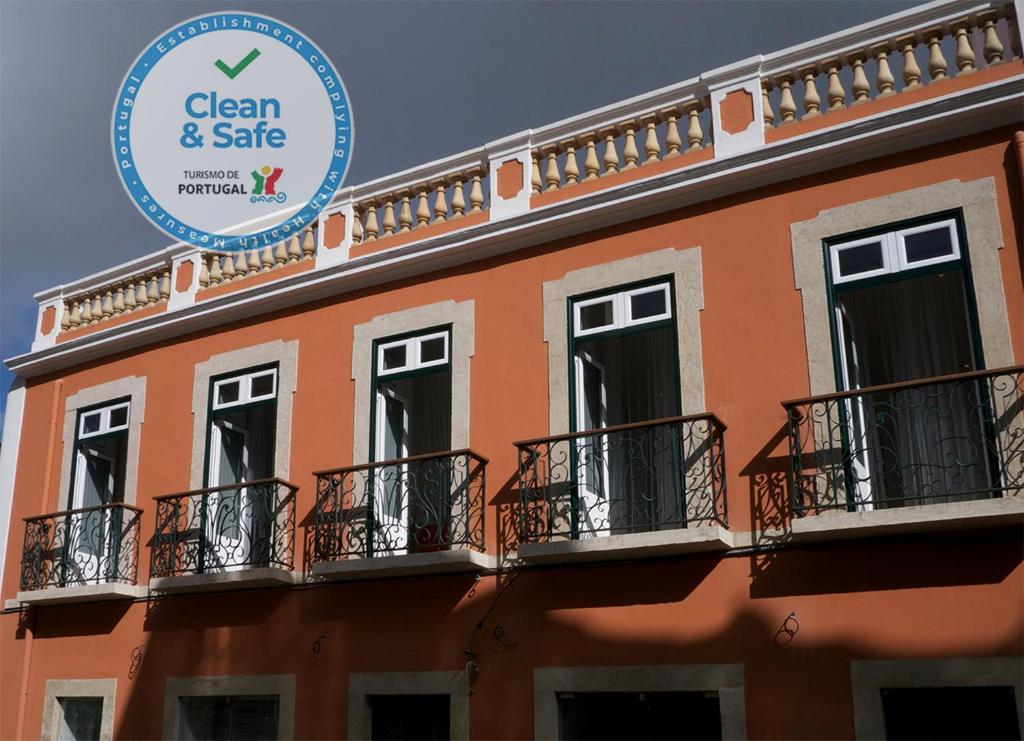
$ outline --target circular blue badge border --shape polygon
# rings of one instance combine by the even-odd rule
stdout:
[[[297,232],[315,220],[343,183],[350,163],[354,134],[354,124],[348,93],[332,62],[315,43],[294,28],[273,18],[252,12],[225,11],[195,16],[164,31],[136,58],[121,84],[112,117],[112,152],[118,174],[133,203],[155,225],[174,239],[186,241],[200,248],[223,252],[234,252],[274,244]],[[300,209],[277,224],[257,232],[237,235],[221,235],[204,231],[182,222],[160,205],[137,176],[129,177],[128,172],[138,173],[130,144],[131,118],[135,100],[147,75],[166,54],[192,38],[208,33],[229,30],[251,31],[279,40],[274,34],[275,29],[282,35],[287,32],[308,46],[306,53],[290,47],[308,63],[324,86],[330,101],[332,79],[342,98],[336,104],[332,102],[335,124],[334,153],[325,177],[312,198]],[[186,36],[172,44],[167,41],[184,30]],[[340,122],[336,114],[342,110],[347,112],[347,123]],[[346,136],[346,145],[339,147],[337,143],[341,135]],[[244,19],[250,19],[252,27],[240,28]],[[172,220],[176,226],[173,231],[165,224]],[[266,24],[266,29],[257,28],[256,22]],[[341,173],[335,178],[331,178],[332,171]],[[203,22],[208,24],[205,30],[198,26]]]

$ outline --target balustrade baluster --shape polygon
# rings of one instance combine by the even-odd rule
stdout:
[[[273,269],[274,263],[274,259],[272,247],[268,243],[262,250],[260,256],[260,272],[267,272]]]
[[[916,39],[912,36],[907,36],[902,38],[897,41],[897,45],[902,54],[903,60],[903,71],[902,76],[904,83],[904,89],[912,89],[918,87],[921,83],[921,70],[918,64],[915,53]]]
[[[416,215],[418,226],[425,226],[429,224],[430,220],[430,214],[428,185],[424,184],[418,187],[418,199]]]
[[[248,271],[248,264],[244,251],[236,251],[233,257],[235,278],[241,278],[246,276]]]
[[[124,295],[124,303],[126,312],[131,312],[136,308],[135,279],[133,278],[128,281]],[[202,269],[200,272],[200,281],[202,278]],[[201,264],[205,266],[205,262]]]
[[[280,240],[275,246],[274,257],[275,267],[279,267],[285,265],[287,262],[288,257],[287,252],[287,247],[284,240]]]
[[[439,178],[430,182],[435,192],[435,197],[433,210],[434,212],[434,223],[446,221],[448,210],[446,191],[447,181],[445,178]]]
[[[247,272],[250,274],[254,274],[259,272],[261,266],[258,249],[247,250],[248,259]]]
[[[629,170],[637,167],[639,160],[639,154],[635,139],[635,135],[637,128],[636,121],[630,120],[620,124],[625,133],[623,152],[623,158],[625,162],[623,170]]]
[[[399,222],[399,232],[408,232],[412,229],[413,220],[410,202],[411,192],[408,190],[403,190],[399,193],[400,199]]]
[[[695,151],[702,149],[704,137],[699,117],[699,114],[702,109],[700,102],[695,102],[687,105],[684,109],[689,119],[687,134],[688,151]]]
[[[984,43],[983,48],[983,55],[988,66],[1000,63],[1003,59],[1004,46],[998,36],[996,23],[998,18],[998,11],[992,10],[978,15],[979,22],[982,23]]]
[[[481,213],[484,203],[484,197],[482,183],[483,171],[478,168],[474,168],[469,174],[472,179],[472,183],[470,193],[470,213]]]
[[[643,116],[640,120],[645,129],[644,149],[645,157],[643,164],[647,164],[657,162],[660,158],[661,150],[657,132],[657,125],[659,120],[657,114],[654,113]]]
[[[210,271],[206,259],[200,256],[200,265],[199,284],[200,288],[207,288],[210,284]],[[126,299],[130,298],[130,304],[131,308],[134,308],[134,291],[132,288],[126,297]]]
[[[789,76],[779,77],[778,84],[780,91],[780,98],[779,107],[782,125],[796,120],[796,113],[797,109],[791,87],[792,81]]]
[[[530,179],[531,185],[531,194],[540,194],[542,187],[542,183],[540,171],[538,153],[534,150],[531,154],[531,175]]]
[[[947,64],[940,45],[941,39],[941,29],[933,29],[925,34],[929,51],[929,56],[928,69],[932,83],[947,78]]]
[[[357,244],[361,243],[363,236],[363,228],[359,206],[354,204],[353,206],[352,227],[352,244]]]
[[[384,237],[392,236],[395,232],[396,224],[394,210],[394,198],[389,195],[384,198],[384,207],[382,224]]]
[[[770,83],[766,81],[761,86],[762,93],[761,97],[762,113],[764,121],[764,127],[766,130],[773,127],[774,117],[774,113],[771,105],[769,93],[770,91]]]
[[[870,101],[870,84],[867,78],[864,68],[864,56],[859,53],[848,57],[853,70],[852,89],[854,99],[852,103],[855,106]]]
[[[618,133],[618,129],[615,126],[606,128],[597,133],[605,140],[605,146],[603,158],[604,168],[604,175],[614,174],[619,170],[619,157],[614,139]]]
[[[294,234],[288,239],[288,250],[287,248],[288,262],[290,264],[299,262],[301,255],[301,250],[298,235]]]
[[[804,111],[803,118],[814,118],[821,114],[820,108],[821,102],[820,96],[816,87],[816,82],[817,68],[813,66],[801,70],[800,74],[804,85],[803,105]]]
[[[113,302],[113,314],[117,316],[123,313],[125,309],[124,298],[124,288],[123,284],[119,283],[115,285],[115,288]]]
[[[363,241],[367,242],[376,240],[379,233],[379,229],[377,221],[377,201],[371,200],[367,205],[367,214],[365,226],[365,236]]]
[[[60,330],[61,332],[66,331],[70,328],[71,324],[70,316],[70,312],[66,302],[61,304],[61,315]]]
[[[160,292],[158,276],[155,273],[148,277],[148,286],[147,295],[148,301],[151,305],[160,301]]]
[[[541,151],[546,159],[545,181],[547,185],[545,191],[549,191],[558,190],[561,181],[557,160],[558,150],[557,145],[553,144],[543,146]]]
[[[826,71],[828,84],[826,93],[830,111],[845,109],[846,101],[846,94],[840,76],[840,70],[842,65],[839,59],[831,59],[823,63],[823,67]]]
[[[104,293],[101,305],[101,309],[102,317],[105,319],[113,315],[112,291],[108,289]]]
[[[562,141],[561,146],[565,153],[564,172],[566,186],[577,184],[579,180],[579,168],[576,154],[577,140],[574,138]]]
[[[599,176],[599,165],[596,148],[597,146],[597,139],[595,133],[587,133],[581,137],[581,142],[585,144],[586,148],[586,152],[584,160],[584,168],[586,175],[585,180],[596,180]]]
[[[161,271],[158,288],[159,292],[159,300],[163,302],[169,300],[171,285],[169,268],[166,268]]]
[[[878,91],[878,98],[883,98],[893,95],[895,91],[895,79],[892,73],[889,63],[888,56],[890,49],[889,44],[880,44],[872,48],[872,53],[876,62],[876,87]]]
[[[464,194],[464,177],[461,173],[452,176],[453,190],[451,206],[452,212],[452,218],[459,218],[464,215],[466,204]]]
[[[146,306],[148,303],[148,292],[147,288],[148,284],[148,280],[144,276],[140,276],[136,285],[136,302],[137,306],[142,307]]]
[[[972,46],[970,33],[971,27],[969,23],[965,20],[955,25],[952,29],[955,35],[956,41],[955,63],[957,64],[958,75],[968,74],[975,71],[976,56]]]
[[[313,233],[313,229],[311,225],[307,225],[302,232],[302,260],[309,260],[314,258],[316,250],[316,241]]]

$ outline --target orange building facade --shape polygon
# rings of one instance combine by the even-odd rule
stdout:
[[[792,49],[744,61],[685,82],[340,193],[315,226],[269,247],[224,257],[180,245],[39,295],[39,323],[32,351],[6,361],[19,378],[10,392],[0,468],[6,534],[0,625],[0,737],[161,737],[742,738],[894,738],[913,733],[1021,737],[1024,639],[1024,276],[1022,208],[1024,70],[1014,3],[939,1]]]

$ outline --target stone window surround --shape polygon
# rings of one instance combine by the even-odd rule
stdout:
[[[116,686],[117,679],[109,679],[51,679],[46,681],[41,732],[41,740],[46,741],[55,741],[60,738],[60,723],[62,719],[62,710],[58,699],[73,697],[100,697],[103,701],[100,734],[101,741],[113,741]]]
[[[851,662],[851,680],[854,715],[854,730],[856,739],[872,739],[885,738],[885,725],[880,690],[884,688],[910,688],[964,686],[1014,686],[1018,721],[1024,736],[1024,677],[1021,670],[1021,657],[1013,657],[994,657],[884,660],[856,660]]]
[[[801,293],[811,396],[836,392],[830,317],[828,313],[828,281],[824,267],[823,247],[825,240],[860,230],[884,227],[889,224],[944,211],[962,210],[982,344],[986,366],[992,368],[1013,365],[1008,318],[999,255],[1003,242],[994,178],[989,177],[967,182],[952,180],[824,210],[812,219],[791,224],[792,253],[796,289]]]
[[[192,461],[189,489],[195,490],[204,487],[208,425],[210,380],[216,376],[261,365],[277,363],[278,367],[274,476],[287,480],[289,476],[293,397],[297,384],[298,340],[287,341],[277,340],[213,355],[208,360],[195,364],[192,409],[193,416]]]
[[[347,737],[351,739],[361,739],[370,738],[372,716],[368,697],[375,695],[408,695],[447,694],[450,698],[450,740],[455,741],[465,741],[469,739],[469,723],[470,697],[464,671],[429,671],[423,672],[349,673]]]
[[[77,418],[79,410],[121,398],[130,397],[130,406],[123,500],[126,504],[136,504],[139,453],[142,427],[144,421],[147,378],[143,376],[130,376],[82,389],[66,398],[63,431],[63,448],[60,485],[56,510],[63,510],[69,496],[75,448]]]
[[[470,360],[474,355],[475,302],[471,300],[460,302],[450,300],[376,316],[368,322],[353,326],[352,378],[355,390],[353,446],[353,466],[368,463],[370,455],[370,424],[375,390],[371,388],[374,367],[373,346],[376,341],[437,326],[451,325],[452,333],[449,354],[452,384],[451,407],[452,416],[451,450],[469,448]]]
[[[675,297],[674,317],[678,340],[678,356],[682,415],[705,412],[704,384],[701,350],[700,313],[703,309],[701,247],[696,246],[682,249],[671,247],[568,272],[560,279],[545,282],[543,286],[544,316],[544,339],[548,347],[549,436],[569,433],[568,347],[567,302],[573,296],[603,290],[611,290],[623,285],[665,276],[673,277]]]
[[[743,664],[692,664],[678,665],[580,667],[535,668],[533,673],[534,693],[534,738],[539,739],[557,739],[559,727],[557,692],[628,692],[715,691],[719,693],[722,739],[746,739],[745,673]]]
[[[168,740],[178,738],[177,732],[180,708],[179,697],[186,696],[276,695],[279,699],[278,720],[278,739],[289,739],[294,737],[295,675],[278,675],[222,676],[167,678],[165,687],[163,725],[163,738]]]

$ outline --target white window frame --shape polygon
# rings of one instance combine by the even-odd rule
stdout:
[[[833,285],[861,280],[881,275],[893,274],[904,271],[957,260],[961,259],[961,251],[955,219],[942,219],[936,221],[896,230],[866,238],[830,245],[829,254]],[[952,253],[932,258],[912,262],[907,259],[905,238],[910,235],[937,230],[945,227],[949,232],[952,248]],[[841,252],[868,244],[881,243],[882,249],[883,267],[844,276],[840,270],[839,257]]]
[[[79,413],[78,430],[78,437],[79,441],[128,429],[131,417],[131,404],[129,400]],[[110,421],[112,411],[123,408],[127,410],[126,419],[122,425],[112,426]],[[86,419],[97,414],[100,414],[100,424],[97,430],[89,433],[84,431]]]
[[[955,220],[951,219],[939,221],[899,230],[895,234],[897,245],[897,253],[900,270],[912,269],[960,259],[961,252]],[[931,231],[935,231],[944,227],[948,230],[953,251],[949,254],[923,260],[911,262],[907,260],[905,236]]]
[[[238,374],[214,382],[213,393],[211,408],[216,411],[265,400],[276,399],[278,387],[278,368],[272,368]],[[239,386],[239,396],[237,400],[228,402],[218,403],[218,392],[221,387],[238,382]],[[251,392],[254,380],[268,376],[273,378],[271,393],[255,395]]]
[[[377,376],[382,377],[424,368],[443,366],[449,364],[450,352],[450,334],[448,330],[442,330],[399,340],[380,343],[377,348]],[[403,366],[384,369],[384,354],[386,350],[404,345],[406,349],[406,362]],[[425,361],[421,359],[423,343],[438,338],[444,340],[444,350],[443,355],[440,359]]]
[[[622,290],[583,300],[573,300],[573,329],[574,337],[581,337],[660,321],[673,318],[670,283],[666,281],[637,288]],[[664,293],[666,310],[662,314],[633,319],[631,297],[658,292]],[[612,323],[587,329],[582,328],[582,309],[589,306],[610,302],[612,307]]]

